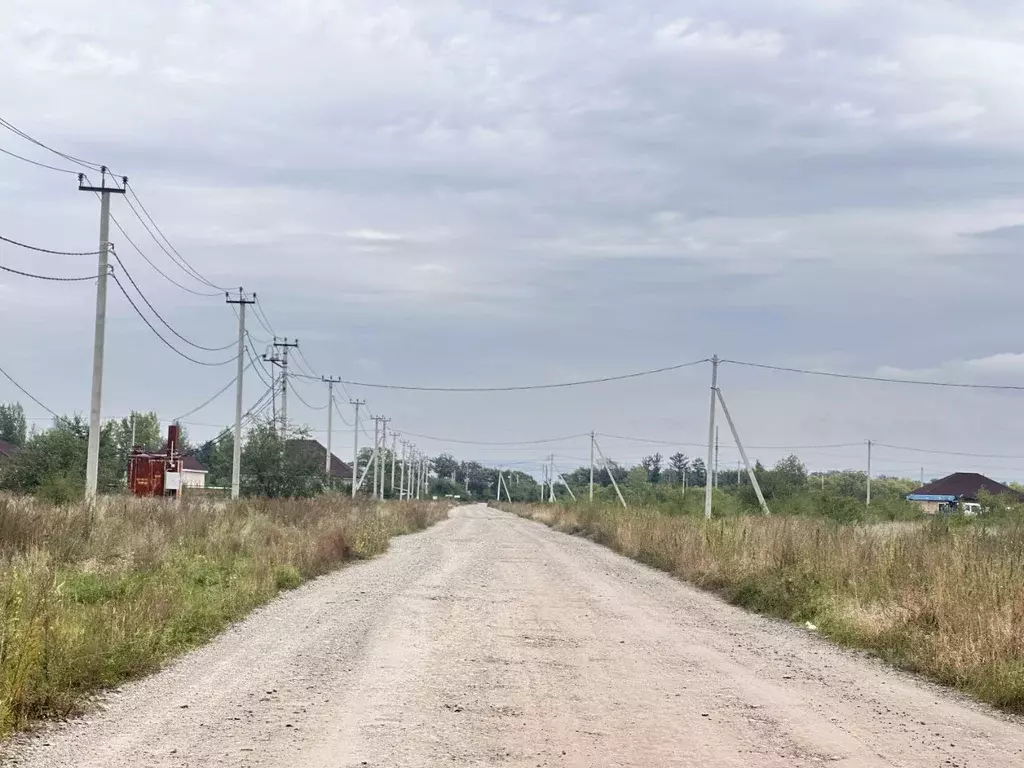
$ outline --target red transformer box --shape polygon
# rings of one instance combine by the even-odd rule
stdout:
[[[181,495],[182,481],[183,457],[180,452],[179,425],[171,424],[168,430],[168,439],[165,453],[159,454],[146,452],[139,447],[134,447],[130,458],[129,477],[129,487],[134,495],[177,498]]]

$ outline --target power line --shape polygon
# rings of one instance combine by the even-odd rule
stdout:
[[[146,262],[151,267],[166,280],[180,289],[196,296],[203,297],[220,297],[221,291],[211,292],[207,292],[197,291],[179,283],[168,275],[162,270],[148,257],[128,234],[111,212],[110,218],[117,228],[129,243],[135,250]]]
[[[215,363],[205,362],[192,357],[178,349],[165,338],[153,325],[149,320],[141,311],[132,299],[118,278],[115,272],[111,271],[110,276],[114,281],[136,313],[156,336],[170,349],[181,357],[195,364],[208,367],[218,367],[230,364],[236,362],[236,358],[232,357],[224,361]]]
[[[102,167],[101,164],[89,162],[55,149],[34,138],[28,134],[22,131],[4,118],[0,117],[0,125],[28,141],[69,161],[94,171],[100,171]]]
[[[649,376],[678,370],[706,363],[708,358],[686,363],[621,375],[574,381],[550,384],[492,387],[437,387],[415,386],[371,383],[348,380],[342,380],[343,384],[368,388],[408,391],[465,393],[478,392],[504,392],[555,389],[619,381]]]
[[[353,427],[353,423],[351,422],[344,416],[336,399],[333,399],[333,404],[336,412],[346,426]]]
[[[174,246],[162,231],[159,226],[150,214],[132,186],[128,183],[126,187],[131,195],[142,210],[146,217],[180,261],[183,268],[196,279],[212,288],[216,288],[220,290],[226,290],[210,281],[195,269]],[[126,199],[129,207],[142,222],[148,231],[149,229],[132,205],[130,200]],[[160,245],[159,241],[154,236],[154,240]],[[161,248],[166,251],[161,244]]]
[[[590,433],[585,433],[554,438],[548,438],[536,440],[522,441],[497,442],[483,441],[476,441],[437,437],[415,433],[403,430],[402,434],[410,436],[437,442],[443,442],[470,445],[493,446],[522,446],[537,445],[563,442],[590,437]]]
[[[224,289],[217,286],[204,278],[192,269],[185,260],[178,255],[175,249],[169,250],[161,241],[132,204],[130,199],[125,195],[125,201],[129,208],[136,217],[153,240],[171,261],[190,277],[207,286],[223,292]]]
[[[873,442],[873,445],[894,450],[935,455],[951,456],[972,458],[995,459],[1024,460],[1024,456],[1003,455],[995,454],[983,454],[949,451],[901,446]]]
[[[4,236],[0,236],[0,241],[2,241],[32,251],[53,255],[66,256],[92,256],[99,255],[100,251],[78,252],[58,251],[34,246],[14,240]]]
[[[255,352],[253,338],[246,332],[247,342],[245,346],[246,354],[258,376],[265,385],[272,386],[273,376],[266,368],[262,358]],[[271,380],[268,382],[265,376],[269,376]]]
[[[0,152],[25,162],[45,169],[73,175],[77,175],[78,171],[58,167],[30,159],[0,147]]]
[[[598,433],[597,436],[615,440],[621,440],[639,443],[645,445],[660,445],[672,447],[706,447],[706,443],[689,443],[677,441],[659,440],[627,436]],[[827,444],[817,445],[764,446],[752,445],[748,447],[752,450],[806,450],[862,447],[864,443]]]
[[[192,410],[173,420],[177,422],[189,417],[202,410],[212,403],[234,385],[237,381],[239,377],[235,376],[229,383],[203,403]],[[253,367],[251,362],[243,371],[243,373],[251,367]]]
[[[63,418],[44,404],[34,396],[13,378],[2,368],[0,368],[0,373],[13,385],[28,398],[56,419],[60,420]]]
[[[329,403],[321,406],[313,406],[308,403],[299,393],[297,388],[293,386],[290,391],[308,408],[312,410],[319,411],[325,410],[329,407]]]
[[[264,330],[276,338],[277,334],[273,329],[266,316],[266,314],[257,294],[256,299],[256,303],[254,306],[254,313],[259,323],[263,326]]]
[[[80,282],[89,281],[97,279],[97,275],[92,275],[80,277],[65,277],[47,276],[35,274],[0,265],[0,270],[21,276],[40,280],[56,282]]]
[[[746,367],[775,371],[832,378],[912,385],[917,385],[950,388],[1015,391],[1024,391],[1024,386],[1008,385],[977,384],[883,377],[838,373],[804,369],[723,359],[719,363],[728,363]]]
[[[167,329],[179,339],[190,346],[203,351],[214,352],[220,352],[225,351],[235,346],[237,342],[232,342],[228,344],[217,348],[213,348],[198,344],[188,339],[171,326],[159,313],[141,290],[128,271],[116,252],[116,250],[112,250],[115,259],[127,278],[141,298],[153,313]]]
[[[301,360],[304,365],[307,372],[315,376],[317,375],[314,368],[308,361],[301,349],[302,348],[298,348],[297,351]]]

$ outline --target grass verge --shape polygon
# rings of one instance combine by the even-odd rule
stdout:
[[[736,517],[706,522],[701,518],[669,516],[650,508],[625,510],[610,506],[501,505],[507,510],[571,533],[582,534],[625,555],[713,591],[732,603],[761,613],[801,623],[811,621],[823,635],[845,645],[871,651],[892,664],[954,687],[1005,710],[1024,714],[1024,524],[1003,520],[993,524],[947,520],[909,524],[845,525],[826,520],[790,517]]]
[[[105,499],[102,517],[93,525],[85,506],[56,507],[25,497],[0,496],[0,738],[41,718],[66,716],[79,710],[89,694],[157,670],[170,659],[205,642],[283,590],[292,589],[351,560],[370,557],[387,550],[390,537],[420,530],[446,517],[447,505],[430,501],[375,505],[334,496],[305,500],[216,503],[193,501],[170,502],[120,497]]]

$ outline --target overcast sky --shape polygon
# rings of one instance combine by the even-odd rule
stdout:
[[[439,386],[527,384],[623,373],[712,356],[848,372],[1004,384],[1024,384],[1021,247],[1024,235],[1024,7],[1007,1],[753,0],[582,2],[248,0],[244,2],[0,0],[0,115],[40,140],[124,174],[176,249],[213,284],[257,290],[276,333],[297,338],[316,372],[362,381]],[[863,467],[868,439],[899,446],[1022,457],[986,460],[878,449],[874,469],[916,477],[969,469],[1024,480],[1023,394],[936,389],[801,377],[727,366],[720,381],[745,441],[768,463],[803,445],[854,444],[851,448],[797,450],[811,467]],[[567,390],[505,394],[415,394],[348,387],[402,432],[479,441],[519,441],[590,432],[678,442],[693,455],[707,435],[709,365],[647,379]],[[49,407],[61,413],[88,413],[95,292],[90,283],[54,284],[1,275],[2,367]],[[154,409],[167,420],[188,411],[229,382],[234,368],[193,366],[161,345],[111,286],[104,416]],[[0,234],[52,249],[96,250],[99,205],[73,178],[0,155]],[[221,298],[196,297],[167,282],[115,231],[111,239],[144,293],[180,334],[211,348],[232,342],[237,322]],[[553,446],[474,447],[416,439],[425,450],[526,466],[553,450],[566,470],[589,456],[585,437]],[[88,275],[93,257],[46,257],[4,245],[0,264],[45,274]],[[119,198],[113,213],[152,262],[184,286],[208,291],[169,260]],[[230,392],[187,421],[193,438],[209,437],[234,417]],[[0,148],[75,171],[79,168],[0,129]],[[603,438],[604,452],[624,462],[671,448]],[[326,416],[291,399],[292,420],[323,430]],[[304,383],[298,392],[313,405],[325,403],[326,387]],[[245,401],[254,403],[264,388],[250,372]],[[723,423],[723,463],[737,460]],[[0,400],[26,399],[0,379]],[[214,363],[229,354],[190,351]],[[335,445],[352,441],[340,423]]]

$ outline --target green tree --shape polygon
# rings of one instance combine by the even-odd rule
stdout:
[[[443,453],[432,460],[434,469],[439,477],[452,479],[457,474],[459,467],[458,461],[451,454]]]
[[[52,427],[29,437],[20,451],[6,462],[2,479],[3,487],[17,492],[50,494],[53,501],[67,501],[81,496],[84,491],[89,427],[81,416],[71,418],[56,419]],[[111,492],[123,488],[123,476],[115,423],[109,422],[101,429],[98,486],[100,492]]]
[[[684,478],[686,478],[689,465],[689,460],[683,453],[677,452],[668,459],[670,468],[674,474],[675,483],[681,485]]]
[[[308,437],[308,431],[300,429],[290,430],[299,440],[282,440],[272,421],[266,420],[253,425],[249,431],[242,449],[242,489],[244,494],[274,498],[309,497],[323,492],[327,486],[327,479],[324,472],[323,457],[307,449],[308,445],[301,438]]]
[[[704,461],[699,458],[695,458],[689,465],[687,472],[687,484],[692,487],[695,486],[702,486],[706,484],[707,476],[707,472]]]
[[[641,458],[641,466],[646,470],[648,482],[655,484],[659,483],[661,479],[663,458],[660,452],[652,455]]]
[[[23,408],[20,403],[11,403],[4,405],[0,404],[0,440],[19,447],[25,444],[27,436],[27,422]]]
[[[196,459],[208,469],[207,485],[211,487],[229,487],[232,479],[234,439],[233,431],[226,427],[217,437],[202,445],[195,453]]]

